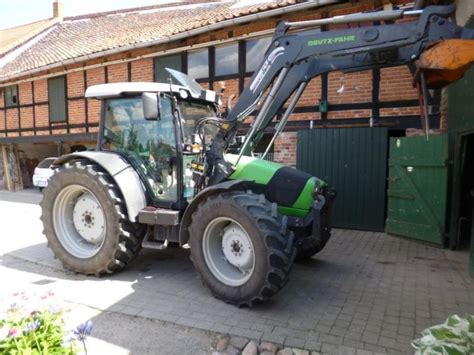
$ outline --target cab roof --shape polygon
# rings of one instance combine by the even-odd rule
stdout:
[[[172,84],[145,82],[123,82],[119,83],[114,83],[95,85],[88,88],[85,93],[85,98],[93,98],[100,99],[113,98],[127,96],[135,96],[147,92],[159,93],[157,92],[169,93],[171,88],[171,92],[178,94],[184,90],[191,98],[207,101],[211,103],[218,103],[218,97],[214,91],[202,89],[197,90],[194,88],[192,89],[184,86]]]

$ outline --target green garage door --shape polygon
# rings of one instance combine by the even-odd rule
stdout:
[[[447,180],[448,142],[446,134],[439,136],[431,136],[428,141],[425,137],[415,137],[391,138],[390,145],[388,203],[388,215],[386,223],[386,232],[422,240],[441,245],[444,241],[445,218],[447,193]]]
[[[337,190],[337,196],[333,206],[332,220],[334,227],[379,231],[384,231],[386,199],[385,201],[388,136],[388,132],[386,128],[333,128],[298,131],[297,150],[297,167],[326,181]]]

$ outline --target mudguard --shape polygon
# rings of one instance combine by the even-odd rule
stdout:
[[[189,237],[188,227],[191,221],[192,214],[194,213],[198,206],[200,202],[207,198],[216,193],[221,193],[225,191],[229,191],[236,190],[242,188],[246,181],[238,180],[230,180],[208,187],[200,192],[199,194],[194,197],[190,204],[186,209],[183,215],[181,222],[179,235],[179,239],[180,245],[184,245],[188,242],[190,235]]]
[[[132,222],[138,222],[138,214],[140,210],[146,207],[146,197],[145,190],[139,176],[131,165],[118,154],[111,152],[88,151],[84,152],[78,152],[65,155],[55,160],[53,165],[60,166],[72,160],[81,159],[87,159],[97,164],[107,171],[114,180],[123,196],[127,210],[128,219]]]

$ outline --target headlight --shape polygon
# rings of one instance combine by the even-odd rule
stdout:
[[[187,91],[183,89],[182,89],[180,90],[179,91],[180,97],[183,99],[187,99],[189,95],[188,91]]]

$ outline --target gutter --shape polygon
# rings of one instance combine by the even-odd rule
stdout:
[[[163,44],[212,31],[218,30],[226,27],[275,16],[308,9],[315,7],[320,7],[344,2],[340,0],[315,0],[270,10],[263,12],[235,18],[208,25],[155,40],[111,49],[58,62],[43,66],[23,72],[0,78],[3,83],[18,77],[26,76],[53,69],[106,56],[129,51],[153,46]],[[0,87],[7,86],[6,84],[1,84]],[[8,83],[9,86],[14,83]]]

